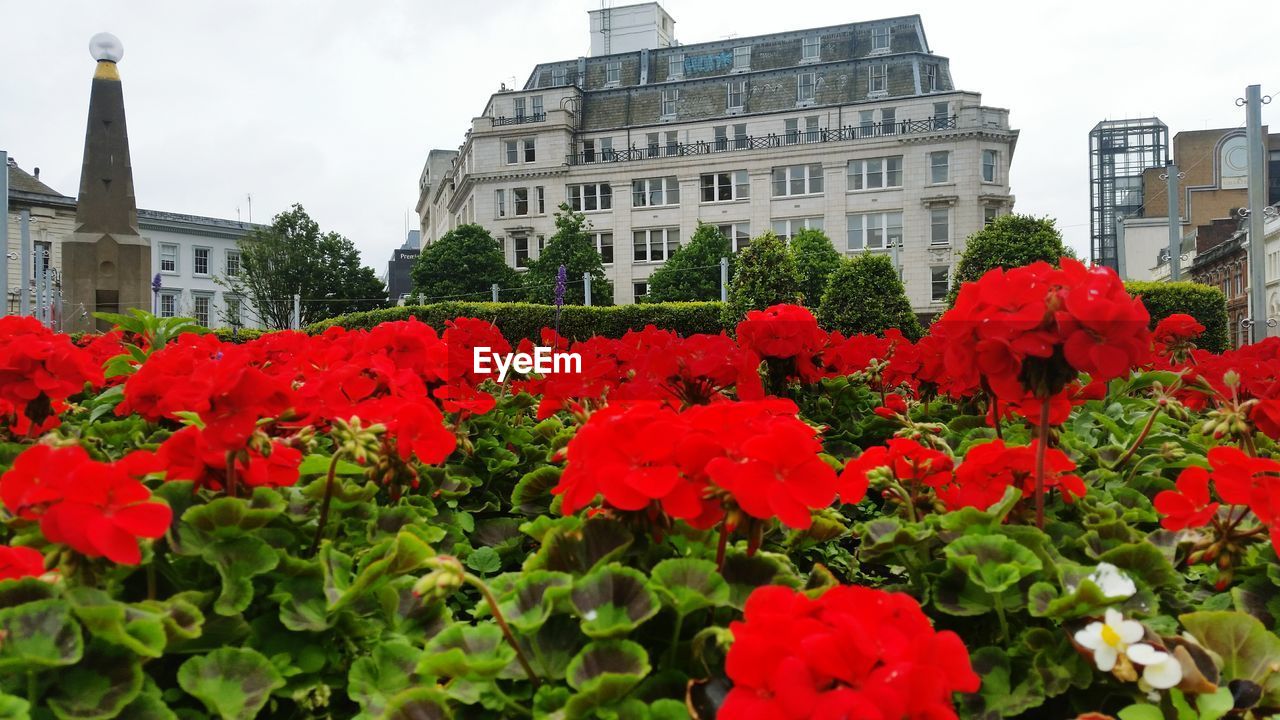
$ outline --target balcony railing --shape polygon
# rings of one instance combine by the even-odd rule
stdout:
[[[498,117],[492,118],[492,123],[494,127],[498,126],[515,125],[528,123],[541,122],[546,119],[546,112],[509,117]]]
[[[710,141],[702,140],[690,143],[668,143],[638,148],[585,151],[568,156],[569,165],[576,165],[624,162],[654,158],[703,155],[740,150],[774,149],[813,143],[842,142],[861,139],[924,133],[958,128],[958,116],[953,115],[948,117],[936,117],[923,120],[905,120],[898,122],[851,126],[833,129],[821,129],[755,136],[720,138]]]

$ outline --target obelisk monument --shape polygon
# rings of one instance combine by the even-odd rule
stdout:
[[[125,313],[132,308],[150,310],[151,248],[139,232],[121,82],[117,66],[124,53],[120,40],[109,33],[100,33],[91,39],[89,49],[97,63],[92,82],[75,230],[62,246],[65,329],[70,332],[109,328],[109,323],[93,320],[93,312]]]

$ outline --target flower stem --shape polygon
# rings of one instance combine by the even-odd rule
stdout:
[[[1113,465],[1113,469],[1117,469],[1126,463],[1134,454],[1146,439],[1152,428],[1155,420],[1159,414],[1162,408],[1158,406],[1153,409],[1138,436],[1126,451]]]
[[[335,451],[331,459],[327,473],[325,492],[321,507],[319,519],[310,554],[315,554],[320,544],[329,515],[335,480],[337,464],[341,455],[341,451]]]
[[[464,580],[479,590],[482,594],[489,608],[500,628],[505,638],[515,651],[517,659],[535,688],[539,685],[540,679],[533,669],[525,655],[523,650],[517,641],[499,608],[495,598],[485,582],[478,577],[470,573],[464,573]]]
[[[675,663],[680,635],[681,635],[684,616],[683,614],[677,614],[671,639],[671,643],[667,653],[666,663],[668,667],[673,667]]]
[[[716,562],[718,571],[723,572],[725,556],[729,531],[723,520],[721,523],[716,555]]]
[[[233,451],[226,452],[226,490],[227,496],[233,498],[237,496],[237,484],[235,464],[235,457],[236,453]]]
[[[1001,630],[1001,639],[1005,641],[1009,640],[1009,630],[1002,598],[1000,594],[998,593],[992,595],[993,604],[999,623]]]
[[[1045,459],[1047,447],[1050,404],[1046,397],[1041,404],[1039,423],[1037,430],[1037,444],[1035,460],[1035,498],[1036,522],[1039,529],[1044,529]]]
[[[995,394],[989,392],[988,394],[991,407],[992,420],[996,436],[996,438],[1002,440],[1002,432],[1000,422],[1000,416],[998,400]]]

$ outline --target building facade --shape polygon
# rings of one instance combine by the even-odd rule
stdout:
[[[1164,166],[1168,158],[1169,146],[1168,128],[1157,117],[1106,121],[1097,124],[1089,133],[1090,159],[1091,261],[1119,271],[1120,261],[1118,246],[1121,221],[1143,216],[1145,204],[1144,172],[1149,168]],[[1147,261],[1140,258],[1138,268],[1125,267],[1130,271],[1145,267]],[[1168,214],[1162,210],[1159,215]]]
[[[554,214],[562,203],[588,217],[618,304],[630,303],[647,293],[649,277],[702,222],[718,226],[738,250],[769,229],[784,238],[803,228],[821,228],[844,253],[879,252],[895,256],[914,310],[928,316],[940,310],[966,237],[1012,207],[1008,172],[1018,133],[1010,128],[1007,110],[982,105],[980,94],[955,88],[947,59],[930,51],[919,15],[712,42],[651,48],[536,65],[522,89],[494,94],[457,151],[431,151],[421,177],[418,209],[424,246],[460,224],[477,222],[500,239],[509,264],[519,268],[531,261],[554,231]]]
[[[414,230],[409,232],[404,243],[400,247],[393,251],[384,281],[387,286],[389,299],[394,303],[402,303],[408,296],[412,290],[413,284],[411,273],[413,267],[421,251],[421,235],[419,230]]]
[[[227,283],[239,273],[239,241],[262,225],[205,217],[141,209],[137,211],[139,231],[151,248],[150,277],[161,276],[161,291],[150,295],[148,301],[132,305],[159,315],[195,317],[205,327],[262,327],[251,302],[226,288]],[[25,287],[31,305],[36,294],[35,279],[46,266],[61,276],[63,242],[75,232],[77,199],[63,195],[39,180],[37,174],[26,173],[12,158],[7,164],[9,182],[8,205],[8,250],[16,259],[20,252],[20,211],[28,209],[32,257],[26,265],[27,277],[21,278],[22,263],[15,259],[8,264],[10,297],[5,300],[10,314],[19,311],[18,294]],[[67,318],[87,313],[89,309],[66,303],[62,311]],[[133,306],[120,308],[125,313]]]

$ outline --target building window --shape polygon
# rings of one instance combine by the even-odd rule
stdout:
[[[535,142],[533,138],[523,140],[524,162],[527,163],[531,163],[535,161],[536,154],[535,149]]]
[[[176,292],[161,292],[159,299],[159,312],[161,317],[169,318],[176,317],[178,296]]]
[[[611,265],[614,260],[613,236],[611,232],[595,233],[595,244],[603,265]]]
[[[609,61],[606,65],[606,84],[615,85],[620,84],[620,77],[621,61]]]
[[[647,282],[633,282],[633,293],[635,298],[638,299],[647,296],[648,292],[648,286]]]
[[[855,214],[847,216],[848,230],[848,250],[881,249],[888,247],[901,246],[903,234],[902,220],[903,216],[901,211]]]
[[[519,145],[517,140],[506,140],[505,143],[506,164],[517,164],[519,161]]]
[[[819,116],[805,116],[805,142],[809,143],[818,142],[821,138],[821,134],[819,128]]]
[[[560,68],[551,70],[552,86],[562,86],[567,84],[567,71],[563,68]]]
[[[748,146],[747,125],[745,123],[733,124],[733,134],[734,140],[733,145],[735,149],[746,149]]]
[[[545,114],[543,99],[543,95],[532,96],[532,113],[535,118],[539,118]]]
[[[734,252],[744,249],[750,245],[750,227],[748,222],[737,222],[717,225],[717,228],[724,237],[730,241]]]
[[[174,244],[162,243],[160,246],[160,268],[161,272],[172,273],[177,273],[177,266],[178,246]]]
[[[949,105],[945,102],[934,103],[934,123],[935,129],[946,129],[948,124],[948,117]]]
[[[668,80],[679,79],[683,77],[683,71],[684,57],[683,53],[674,53],[668,57],[668,72],[667,76]]]
[[[772,172],[773,190],[773,197],[784,197],[815,194],[821,194],[823,190],[823,175],[822,164],[811,164],[773,168]]]
[[[662,103],[661,112],[663,117],[672,118],[676,115],[676,110],[679,93],[678,88],[666,88],[662,90]]]
[[[612,206],[611,186],[604,183],[595,184],[573,185],[567,187],[568,198],[571,209],[577,212],[585,212],[601,210],[610,210]]]
[[[869,94],[883,94],[887,92],[887,64],[880,63],[869,66]]]
[[[616,159],[612,146],[612,137],[607,137],[598,139],[599,147],[600,149],[601,161],[604,162],[612,161]]]
[[[243,318],[243,303],[240,297],[224,297],[225,307],[225,323],[233,327],[240,327],[244,325]]]
[[[528,267],[530,260],[530,255],[529,240],[528,236],[513,236],[514,258],[516,267]]]
[[[545,214],[545,194],[543,186],[537,186],[535,189],[535,194],[537,206],[537,214]]]
[[[930,241],[932,245],[947,245],[950,241],[950,210],[946,208],[936,209],[930,209],[930,216],[931,228]]]
[[[673,206],[679,204],[679,186],[676,176],[639,179],[633,181],[633,207],[644,207]]]
[[[729,82],[727,86],[727,98],[726,109],[730,111],[742,110],[744,106],[744,102],[746,79]]]
[[[814,102],[815,98],[816,73],[810,72],[800,73],[797,79],[797,104],[810,104]]]
[[[931,302],[944,302],[949,292],[949,274],[950,270],[949,266],[935,266],[931,268]]]
[[[803,229],[824,230],[823,218],[819,216],[813,217],[772,220],[772,232],[785,241],[789,241],[793,235]]]
[[[210,327],[210,311],[212,300],[212,296],[203,294],[193,294],[193,312],[196,322],[203,327]]]
[[[659,133],[656,132],[646,133],[646,139],[647,151],[646,156],[650,158],[658,157],[659,155],[660,144]]]
[[[513,98],[513,116],[518,119],[524,119],[526,112],[526,99],[522,97]]]
[[[228,249],[225,253],[224,264],[224,275],[227,277],[236,277],[240,276],[241,256],[239,250],[232,250]]]
[[[812,37],[805,37],[802,41],[802,62],[814,62],[818,61],[820,57],[821,37],[816,36]]]
[[[933,184],[946,183],[949,179],[949,151],[937,151],[929,153],[930,169],[930,182]]]
[[[505,198],[505,190],[501,189],[497,189],[495,192],[496,217],[501,218],[506,217]]]
[[[595,162],[596,158],[595,145],[596,141],[593,139],[587,139],[582,141],[582,157],[584,163],[590,163]]]
[[[196,247],[193,250],[193,274],[201,276],[209,274],[209,262],[210,248]]]
[[[704,174],[700,176],[701,196],[701,202],[717,202],[749,199],[750,195],[747,171],[743,170],[738,171]]]
[[[718,152],[724,151],[728,149],[728,145],[727,126],[713,126],[713,132],[714,150]]]
[[[990,226],[995,221],[998,216],[998,210],[994,207],[984,207],[983,211],[984,227]]]
[[[870,189],[902,187],[903,174],[902,169],[902,156],[885,157],[850,161],[848,165],[848,189],[852,191]]]
[[[982,181],[994,184],[997,180],[997,152],[994,150],[984,150],[982,154]]]
[[[739,46],[734,48],[733,55],[733,71],[738,72],[746,71],[750,69],[751,53],[751,46]]]
[[[887,26],[881,26],[872,28],[872,52],[886,52],[890,50],[891,40],[891,28]]]
[[[926,63],[924,66],[924,91],[929,92],[938,91],[939,66],[935,63]]]
[[[512,188],[512,197],[514,216],[525,216],[529,214],[528,188]],[[526,241],[526,249],[527,247],[527,239]]]
[[[785,132],[784,136],[786,145],[797,144],[799,141],[798,118],[790,118],[785,120]]]
[[[668,131],[665,133],[666,145],[666,154],[669,156],[673,156],[679,154],[678,131]]]
[[[885,135],[892,135],[896,134],[896,108],[881,108],[881,133]]]
[[[659,228],[634,231],[633,236],[634,258],[635,262],[662,262],[669,258],[679,246],[679,228]]]

